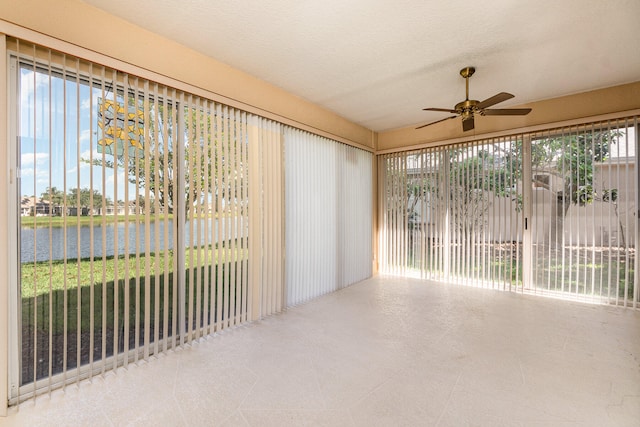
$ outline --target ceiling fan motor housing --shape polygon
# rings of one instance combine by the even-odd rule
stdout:
[[[465,100],[455,105],[454,109],[457,111],[464,112],[470,112],[474,111],[477,104],[479,104],[479,101],[475,100]]]

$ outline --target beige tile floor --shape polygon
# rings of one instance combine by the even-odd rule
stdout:
[[[0,419],[1,426],[74,425],[101,426],[139,425],[182,426],[640,426],[640,312],[406,279],[376,277],[258,322],[207,339],[148,363],[140,364],[22,404],[8,418]]]

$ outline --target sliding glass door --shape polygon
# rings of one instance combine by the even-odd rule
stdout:
[[[407,152],[386,154],[379,157],[380,243],[380,269],[384,273],[408,275],[476,286],[498,288],[589,301],[636,307],[639,303],[635,249],[638,216],[637,119],[631,118],[583,125]]]
[[[414,275],[419,277],[465,283],[486,287],[514,288],[522,285],[522,264],[520,258],[522,247],[522,195],[521,188],[522,140],[515,138],[479,142],[447,147],[431,148],[412,152],[385,155],[380,158],[381,242],[381,271],[389,273]]]
[[[17,142],[14,153],[20,172],[16,190],[19,198],[17,285],[13,290],[17,308],[12,320],[16,326],[13,341],[13,398],[28,396],[172,349],[203,336],[249,320],[248,253],[248,179],[249,137],[247,113],[171,88],[43,48],[16,43],[10,63],[14,123],[11,128]]]
[[[174,215],[179,190],[174,176],[178,168],[176,152],[178,105],[168,89],[74,59],[33,48],[32,56],[15,56],[11,61],[18,108],[16,127],[20,174],[19,275],[20,371],[19,385],[32,384],[33,389],[90,375],[158,351],[158,344],[174,346],[179,314],[175,273],[178,260],[175,251],[179,237],[178,224]],[[45,384],[37,384],[41,378],[46,378]]]
[[[564,295],[583,300],[629,306],[636,306],[638,302],[637,289],[634,285],[637,214],[636,120],[628,119],[571,127],[538,133],[531,136],[532,158],[532,247],[531,252],[533,273],[530,290],[560,296]]]

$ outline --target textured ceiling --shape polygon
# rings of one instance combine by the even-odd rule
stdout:
[[[470,85],[471,98],[481,100],[501,91],[513,93],[516,98],[498,105],[504,107],[640,80],[640,0],[501,0],[479,1],[403,0],[235,0],[84,0],[90,4],[271,83],[375,131],[417,125],[444,118],[446,114],[420,111],[426,107],[451,107],[464,98],[464,81],[457,72],[469,64],[477,68]]]

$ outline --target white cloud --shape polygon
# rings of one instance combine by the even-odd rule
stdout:
[[[34,175],[34,171],[35,171],[38,182],[43,181],[48,182],[49,178],[49,172],[48,168],[40,168],[36,170],[32,167],[28,167],[26,168],[20,168],[20,174],[21,178],[32,178]]]
[[[92,103],[90,98],[85,98],[81,103],[81,109],[84,110],[89,110],[91,107]]]
[[[91,131],[88,129],[86,129],[82,131],[80,137],[80,143],[89,142],[91,138]]]
[[[78,166],[77,165],[67,170],[67,175],[76,174],[78,170]],[[81,172],[82,170],[86,170],[91,166],[87,163],[85,163],[83,162],[79,164]]]
[[[33,71],[28,71],[22,73],[22,79],[20,87],[21,89],[21,101],[24,105],[28,105],[29,100],[33,98],[34,92],[34,75]],[[49,76],[45,74],[39,72],[35,74],[35,93],[44,93],[41,91],[48,91],[49,81]]]
[[[34,153],[32,152],[30,153],[23,153],[21,156],[21,166],[27,166],[34,165],[34,160],[36,165],[41,165],[47,162],[49,158],[49,153],[38,152]]]
[[[97,148],[92,150],[86,150],[80,153],[80,158],[88,161],[90,158],[95,159],[101,159],[102,157],[102,153],[97,152]]]

